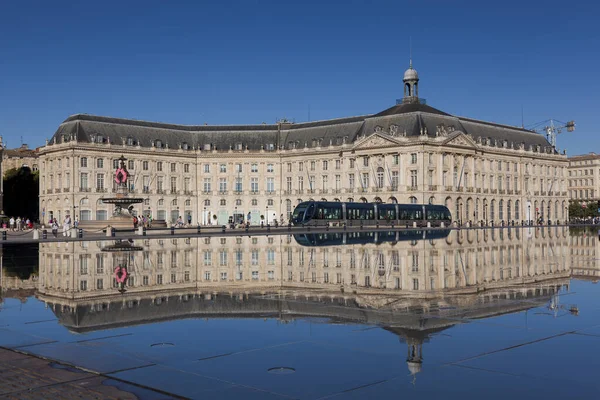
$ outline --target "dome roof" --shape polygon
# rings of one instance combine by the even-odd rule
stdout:
[[[403,80],[405,81],[414,80],[418,80],[418,74],[416,70],[412,68],[412,66],[405,71]]]

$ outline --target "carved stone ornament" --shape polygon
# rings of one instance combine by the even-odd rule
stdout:
[[[391,124],[389,130],[391,135],[394,136],[398,133],[398,126],[394,124]]]
[[[396,145],[396,143],[392,141],[386,139],[378,135],[374,134],[373,134],[363,142],[358,146],[362,148],[377,147],[395,145]]]
[[[378,125],[378,126],[375,127],[375,132],[377,132],[377,133],[382,131],[382,127]]]

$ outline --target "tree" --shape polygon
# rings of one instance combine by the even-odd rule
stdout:
[[[30,168],[26,167],[22,167],[17,169],[10,169],[6,171],[4,179],[4,214],[8,216],[18,216],[30,219],[34,221],[39,219],[39,171],[32,172]]]

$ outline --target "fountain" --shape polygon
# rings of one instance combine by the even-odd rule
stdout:
[[[130,197],[128,185],[129,173],[126,167],[126,159],[123,155],[118,159],[119,165],[114,174],[114,180],[116,184],[116,193],[114,197],[106,197],[99,199],[105,204],[110,204],[114,205],[114,210],[111,217],[107,220],[92,220],[80,221],[79,227],[88,230],[101,229],[106,228],[107,225],[114,228],[123,229],[133,229],[134,205],[142,203],[144,199],[140,197]],[[165,221],[153,221],[153,226],[166,227]]]
[[[129,190],[127,182],[129,175],[125,162],[127,159],[122,155],[119,159],[119,166],[115,172],[114,179],[117,188],[115,197],[103,198],[100,200],[105,204],[113,204],[115,207],[113,214],[108,220],[111,227],[120,228],[133,228],[133,204],[139,204],[143,202],[143,198],[135,197],[129,197]]]

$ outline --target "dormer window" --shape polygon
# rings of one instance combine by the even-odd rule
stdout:
[[[103,143],[103,136],[101,135],[97,135],[96,138],[96,143],[101,143],[99,144]]]
[[[244,150],[243,149],[243,144],[241,143],[236,143],[235,146],[235,150],[240,151]]]
[[[268,143],[266,146],[266,150],[268,151],[272,151],[276,148],[275,147],[273,143]]]
[[[183,142],[182,145],[182,149],[185,150],[189,150],[189,146],[187,142]]]
[[[162,141],[160,140],[156,140],[155,143],[155,147],[160,148],[162,148]]]
[[[126,141],[127,145],[129,146],[133,146],[134,144],[134,139],[132,137],[128,137]]]
[[[211,144],[204,144],[203,146],[203,150],[208,151],[212,150],[211,149]]]

